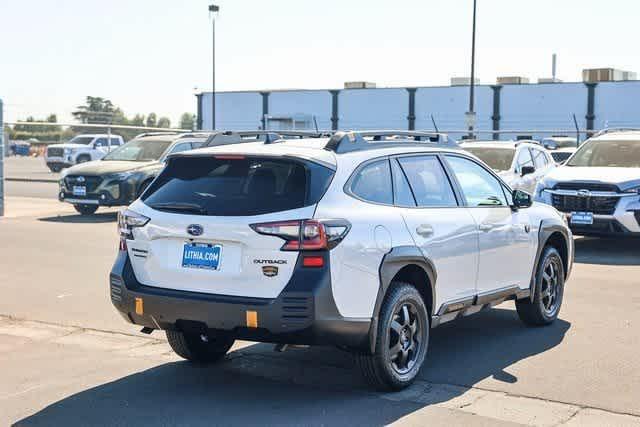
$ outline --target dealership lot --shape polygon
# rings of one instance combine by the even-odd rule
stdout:
[[[242,343],[220,367],[193,367],[177,359],[157,331],[149,338],[122,320],[110,304],[106,277],[116,252],[115,210],[108,210],[86,219],[51,198],[23,197],[30,188],[14,187],[7,203],[9,217],[0,221],[0,239],[11,244],[0,247],[0,281],[3,295],[0,305],[0,363],[7,375],[0,388],[0,424],[39,425],[74,420],[79,424],[116,424],[135,419],[141,424],[174,423],[208,424],[213,416],[219,423],[234,422],[249,424],[385,424],[397,421],[408,424],[498,424],[506,421],[537,425],[604,425],[640,425],[640,362],[635,351],[636,327],[640,323],[638,281],[640,261],[635,240],[578,239],[576,263],[559,321],[549,328],[527,329],[518,321],[512,303],[434,330],[428,361],[416,385],[399,394],[372,394],[361,380],[348,354],[329,348],[294,349],[278,355],[270,345]]]

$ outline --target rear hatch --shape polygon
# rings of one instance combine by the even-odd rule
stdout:
[[[185,156],[172,158],[163,172],[131,209],[150,218],[150,222],[144,227],[134,230],[134,239],[126,242],[135,275],[143,285],[201,293],[262,298],[276,298],[290,280],[299,252],[282,251],[283,238],[259,234],[250,226],[261,223],[313,218],[316,205],[329,185],[334,173],[330,168],[307,160],[264,156],[202,156]]]

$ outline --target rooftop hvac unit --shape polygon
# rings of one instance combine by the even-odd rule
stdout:
[[[376,88],[376,83],[371,82],[359,81],[354,81],[352,82],[345,82],[344,85],[344,89],[365,89]]]
[[[452,77],[450,80],[450,85],[453,86],[469,86],[471,83],[471,78],[469,77]],[[474,79],[474,84],[478,85],[479,83],[480,85],[480,80],[477,78]]]
[[[498,77],[497,80],[497,84],[504,85],[512,85],[525,84],[529,84],[530,80],[526,77],[518,76],[506,76],[504,77]]]
[[[624,81],[637,80],[637,73],[633,72],[625,71],[612,68],[601,68],[597,69],[583,69],[583,81],[588,83],[601,82]]]

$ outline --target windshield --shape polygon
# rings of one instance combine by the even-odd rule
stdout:
[[[94,137],[80,136],[76,136],[69,141],[70,144],[78,144],[87,145],[91,143],[94,139]]]
[[[473,147],[465,146],[464,149],[478,157],[494,170],[502,171],[509,170],[511,167],[515,153],[514,148],[504,147]]]
[[[157,161],[163,154],[170,145],[172,141],[142,140],[133,140],[116,149],[105,156],[102,160],[111,161]]]
[[[588,167],[631,167],[635,168],[640,167],[640,141],[622,141],[592,140],[579,148],[571,159],[567,162],[567,166]]]

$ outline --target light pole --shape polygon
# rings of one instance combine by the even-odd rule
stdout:
[[[470,84],[469,105],[469,109],[467,115],[467,122],[469,133],[469,137],[473,138],[474,134],[474,130],[476,119],[475,108],[474,110],[475,102],[475,55],[476,33],[476,1],[478,0],[473,0],[473,14],[472,37],[471,64],[471,79]]]
[[[216,83],[215,74],[216,65],[215,60],[215,21],[216,15],[220,9],[218,5],[212,4],[208,7],[210,17],[212,22],[212,102],[211,106],[212,112],[212,123],[211,127],[214,131],[216,127],[215,110],[215,100],[216,88],[215,81]]]

